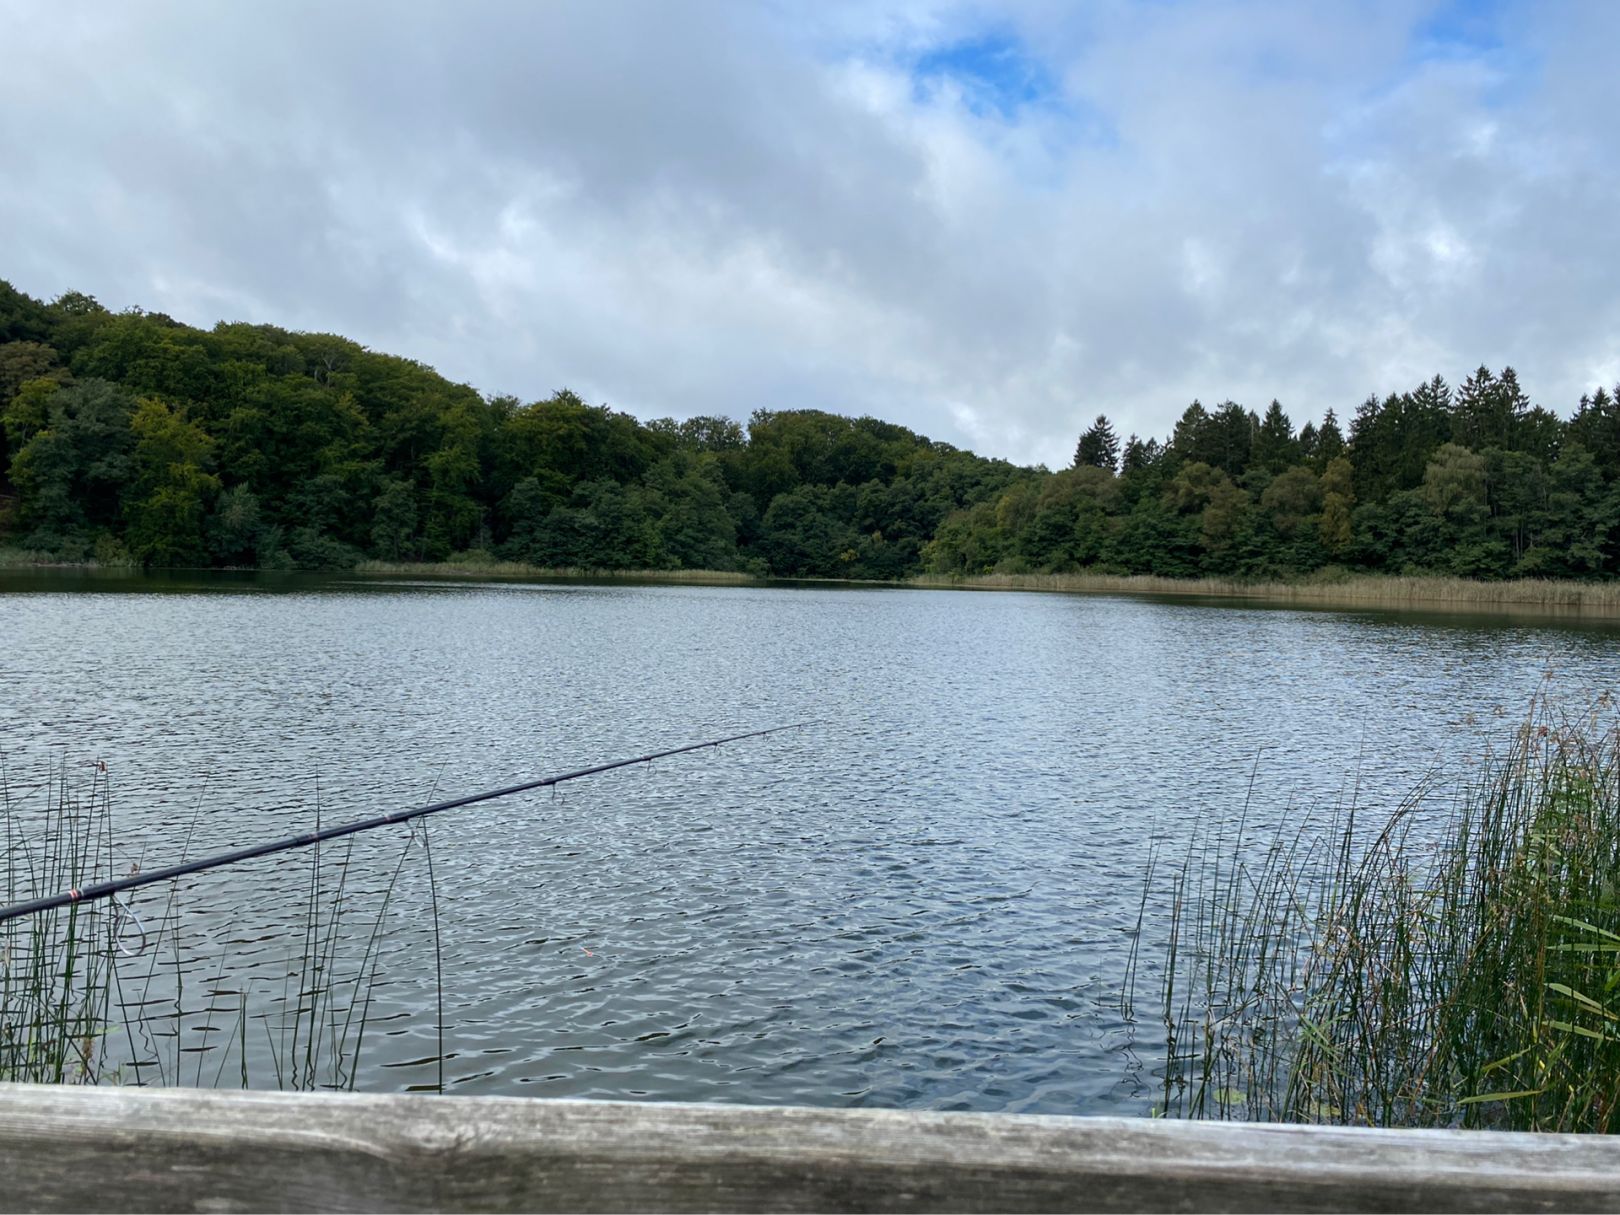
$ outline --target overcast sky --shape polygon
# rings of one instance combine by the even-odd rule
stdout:
[[[1454,382],[1477,364],[1515,365],[1534,400],[1567,416],[1582,392],[1620,377],[1620,90],[1614,75],[1620,3],[1235,2],[827,5],[719,3],[173,3],[0,0],[0,276],[45,299],[71,289],[207,326],[223,318],[342,333],[488,391],[535,399],[563,386],[646,418],[807,406],[876,415],[990,455],[1066,466],[1079,428],[1104,411],[1119,429],[1163,436],[1193,397],[1263,407],[1277,396],[1298,424],[1441,372]]]

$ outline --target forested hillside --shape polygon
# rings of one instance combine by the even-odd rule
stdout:
[[[68,560],[136,561],[153,566],[349,567],[361,560],[438,561],[468,553],[547,566],[742,570],[786,576],[894,578],[912,574],[1095,569],[1129,574],[1293,576],[1331,565],[1396,572],[1593,577],[1620,573],[1620,410],[1601,387],[1564,419],[1527,401],[1512,370],[1474,372],[1454,390],[1438,377],[1410,392],[1366,400],[1343,425],[1332,412],[1298,430],[1275,401],[1262,416],[1229,401],[1211,410],[1194,402],[1165,441],[1118,437],[1102,416],[1078,440],[1075,467],[1054,473],[981,458],[889,423],[812,411],[757,411],[746,426],[715,416],[647,423],[563,391],[539,402],[481,395],[407,359],[372,352],[344,338],[234,322],[199,331],[160,314],[109,311],[78,293],[45,304],[0,283],[0,543]]]

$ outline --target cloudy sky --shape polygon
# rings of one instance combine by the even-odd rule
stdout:
[[[533,400],[563,386],[647,418],[810,406],[880,416],[989,455],[1066,465],[1079,428],[1104,411],[1125,431],[1163,435],[1192,398],[1263,406],[1277,396],[1297,423],[1429,377],[1512,363],[1535,400],[1566,415],[1584,390],[1620,379],[1620,90],[1613,80],[1620,2],[1038,2],[1005,4],[635,3],[84,2],[0,0],[0,277],[46,299],[73,288],[205,326],[226,318],[332,332],[429,363],[456,380]]]

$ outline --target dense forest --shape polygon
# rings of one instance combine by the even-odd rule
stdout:
[[[85,294],[38,302],[0,282],[0,544],[65,559],[185,567],[348,568],[368,557],[390,562],[503,559],[555,567],[740,570],[759,574],[890,579],[914,574],[1055,571],[1291,577],[1331,566],[1374,571],[1590,578],[1620,573],[1620,404],[1600,387],[1565,419],[1528,401],[1513,371],[1478,369],[1454,389],[1438,376],[1411,391],[1366,400],[1343,422],[1331,411],[1298,429],[1276,401],[1261,414],[1229,401],[1210,409],[1194,401],[1165,440],[1119,437],[1104,415],[1079,435],[1073,467],[1056,472],[983,458],[888,423],[809,410],[757,411],[745,427],[722,416],[645,422],[563,391],[538,402],[481,394],[408,359],[376,353],[341,337],[232,322],[201,331],[154,312],[109,312]]]

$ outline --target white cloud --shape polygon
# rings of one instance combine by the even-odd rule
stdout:
[[[1163,435],[1189,400],[1283,401],[1297,421],[1484,362],[1516,365],[1533,396],[1560,411],[1613,370],[1620,308],[1608,279],[1620,246],[1610,215],[1620,169],[1620,124],[1589,49],[1613,41],[1617,5],[1507,7],[1498,21],[1500,44],[1436,43],[1434,11],[1416,2],[1321,7],[1279,3],[839,6],[425,4],[64,6],[0,0],[0,23],[14,32],[0,91],[2,275],[38,295],[74,288],[207,324],[223,316],[346,333],[487,389],[537,397],[563,385],[647,416],[808,406],[879,415],[990,454],[1065,464],[1078,430],[1103,411],[1123,430]]]

